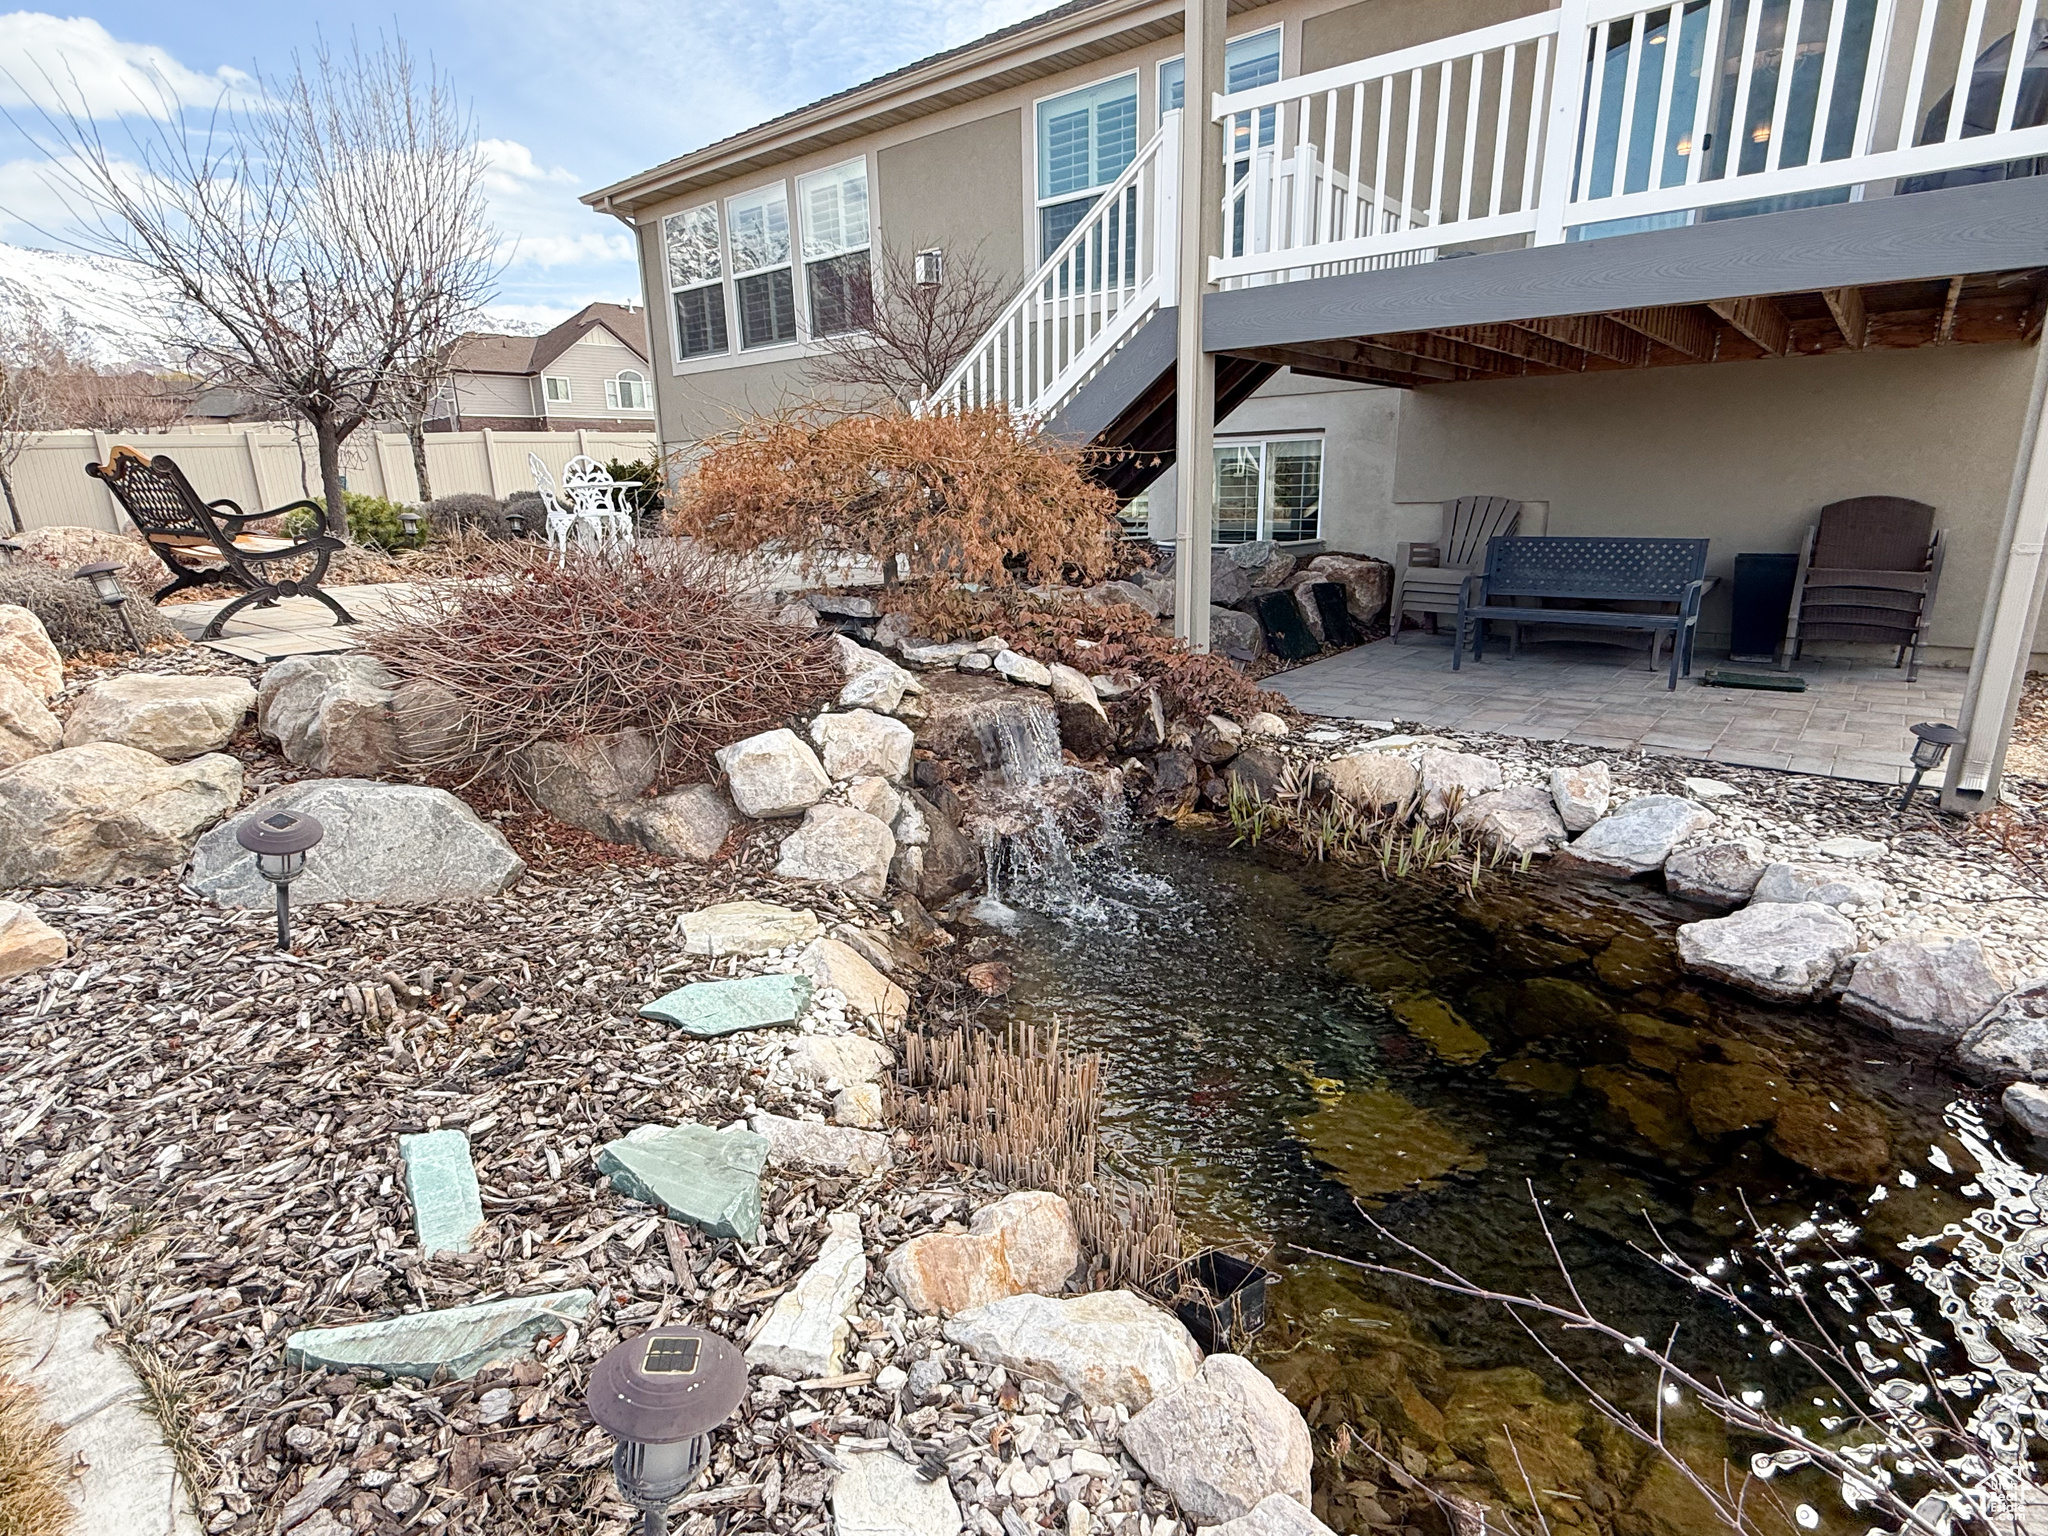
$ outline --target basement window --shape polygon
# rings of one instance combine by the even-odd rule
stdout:
[[[1319,437],[1291,437],[1221,443],[1215,446],[1216,473],[1212,520],[1212,542],[1219,544],[1240,544],[1266,538],[1280,543],[1311,542],[1320,538],[1320,505],[1322,488],[1323,440]]]

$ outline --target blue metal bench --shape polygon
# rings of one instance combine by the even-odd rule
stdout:
[[[1467,577],[1460,589],[1452,668],[1458,671],[1468,633],[1475,661],[1482,660],[1486,621],[1645,631],[1652,633],[1652,659],[1664,633],[1674,636],[1667,689],[1674,690],[1680,675],[1689,675],[1710,540],[1636,537],[1498,537],[1488,543],[1484,573]],[[1631,602],[1672,604],[1670,612],[1626,612],[1609,608],[1518,606],[1517,600],[1614,603]]]

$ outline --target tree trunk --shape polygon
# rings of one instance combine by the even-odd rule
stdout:
[[[415,419],[408,422],[407,433],[411,447],[420,501],[424,504],[434,499],[429,474],[424,427],[421,421]]]
[[[25,532],[25,527],[16,500],[11,474],[5,470],[0,470],[0,492],[4,492],[4,496],[10,519],[12,532],[18,534]]]
[[[325,529],[330,535],[346,540],[349,533],[344,489],[340,465],[340,452],[342,436],[331,417],[323,414],[311,418],[314,430],[324,498],[327,509]]]

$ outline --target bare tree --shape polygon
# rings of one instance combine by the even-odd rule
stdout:
[[[204,376],[288,411],[306,423],[315,439],[329,530],[346,534],[340,445],[382,410],[414,361],[455,339],[486,299],[495,276],[495,236],[486,219],[482,161],[472,121],[442,73],[418,66],[400,40],[337,55],[324,47],[248,100],[224,97],[206,114],[191,113],[161,81],[162,111],[131,119],[126,156],[115,154],[71,87],[62,110],[44,115],[49,180],[84,227],[76,244],[148,268],[172,295],[166,320],[172,342]]]
[[[62,352],[54,337],[32,311],[13,318],[0,328],[0,493],[4,493],[12,533],[25,531],[15,492],[12,469],[34,435],[52,426],[54,383],[63,362]]]
[[[390,410],[402,421],[409,443],[421,502],[431,502],[433,495],[426,449],[425,421],[434,403],[448,387],[454,350],[452,342],[426,348],[396,371],[388,395]]]
[[[857,328],[827,340],[807,369],[813,382],[846,389],[865,407],[892,404],[907,410],[931,395],[999,316],[1016,289],[1016,279],[986,262],[978,248],[959,253],[944,252],[938,281],[919,282],[916,252],[887,245],[876,262],[867,293],[855,301]]]

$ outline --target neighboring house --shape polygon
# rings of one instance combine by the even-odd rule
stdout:
[[[1219,374],[1213,539],[1311,541],[1394,559],[1406,541],[1434,538],[1442,498],[1509,495],[1529,505],[1524,532],[1711,537],[1705,644],[1726,643],[1731,566],[1738,551],[1796,551],[1819,506],[1849,496],[1890,493],[1935,504],[1947,552],[1929,659],[1972,668],[1964,785],[1984,783],[2034,640],[2048,532],[2048,445],[2030,474],[2047,369],[2039,339],[2048,296],[2048,42],[2048,22],[2032,21],[2015,49],[2013,10],[1976,0],[1686,0],[1643,8],[1630,0],[1232,0],[1222,110],[1223,234],[1207,251],[1202,336]],[[660,437],[675,448],[806,393],[804,360],[845,317],[849,276],[875,247],[976,249],[1020,278],[1014,307],[942,393],[1033,410],[1070,437],[1133,450],[1111,478],[1170,537],[1174,496],[1174,249],[1182,8],[1178,0],[1085,0],[845,91],[595,192],[585,201],[635,228],[648,304]]]
[[[640,431],[654,422],[645,312],[639,308],[594,302],[543,335],[469,334],[454,343],[449,382],[430,409],[426,425],[429,431],[480,430]]]

